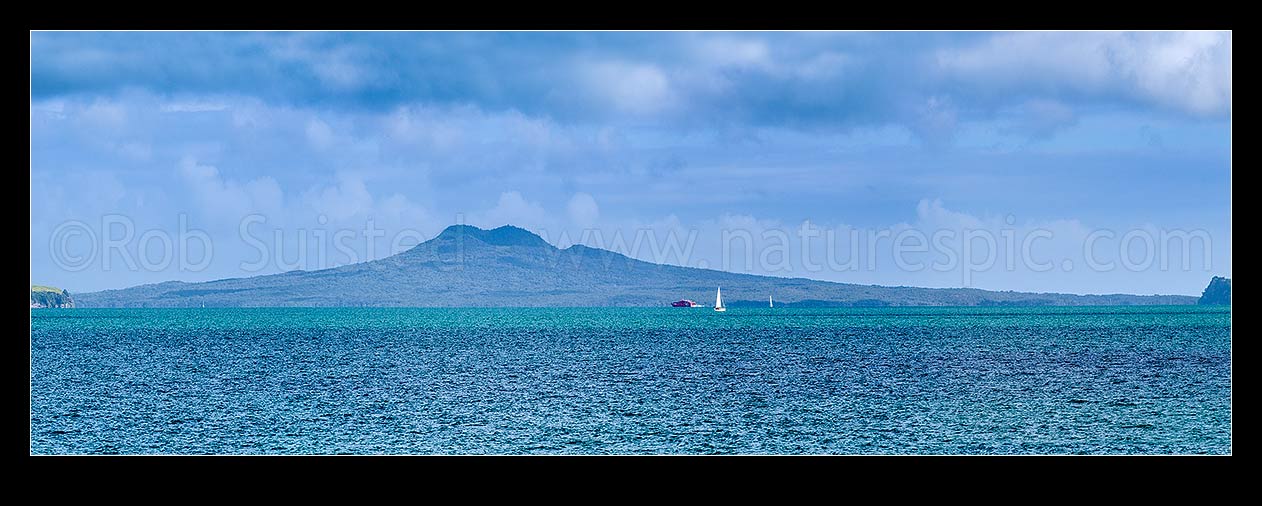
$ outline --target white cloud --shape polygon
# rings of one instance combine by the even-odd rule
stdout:
[[[308,140],[312,146],[318,149],[326,149],[331,145],[334,139],[334,135],[328,124],[317,118],[312,118],[307,122],[306,131],[306,135]]]
[[[128,116],[128,109],[121,103],[117,101],[97,100],[78,111],[78,117],[89,125],[104,129],[108,131],[121,129],[126,124]]]
[[[587,86],[587,91],[597,99],[608,103],[613,109],[630,114],[650,114],[669,109],[674,105],[674,95],[669,78],[661,68],[652,64],[612,61],[585,64],[581,70]]]
[[[956,133],[957,117],[957,111],[952,101],[946,97],[933,96],[926,99],[913,110],[908,126],[910,130],[926,144],[932,146],[939,146],[947,144],[953,140]]]
[[[959,229],[966,228],[980,228],[984,225],[981,220],[969,214],[950,210],[945,207],[941,199],[923,199],[917,204],[916,213],[917,219],[916,226],[922,227]]]
[[[33,115],[37,112],[49,114],[58,117],[63,117],[66,109],[66,101],[63,99],[47,99],[38,101],[32,99],[30,107]]]
[[[855,58],[844,53],[830,51],[818,54],[806,60],[800,64],[789,67],[794,75],[807,79],[832,79],[840,77],[842,72],[855,63]]]
[[[199,164],[193,157],[185,157],[179,162],[178,171],[190,189],[194,200],[199,206],[202,213],[209,218],[235,226],[242,218],[254,213],[260,213],[272,220],[282,217],[284,201],[282,191],[279,185],[274,179],[265,176],[242,183],[221,177],[219,170],[215,166]]]
[[[181,113],[210,112],[222,111],[228,109],[228,104],[218,101],[200,99],[198,100],[176,101],[169,102],[161,105],[160,110],[164,112]]]
[[[570,148],[573,144],[568,137],[563,134],[554,122],[547,118],[528,116],[516,110],[512,110],[502,114],[490,116],[484,114],[480,119],[484,122],[494,124],[502,123],[508,141],[512,143],[535,148],[546,149],[555,147]]]
[[[571,221],[582,227],[590,227],[594,225],[599,217],[599,208],[594,198],[589,194],[582,192],[578,192],[570,199],[567,209]]]
[[[277,60],[295,63],[307,67],[322,84],[335,91],[356,91],[385,78],[382,74],[386,70],[360,63],[369,59],[371,48],[360,45],[348,44],[340,45],[332,48],[316,46],[308,43],[317,36],[307,33],[296,33],[285,36],[271,39],[272,43],[266,47],[269,55]]]
[[[1210,114],[1231,109],[1231,32],[1180,32],[1172,34],[1158,34],[1138,36],[1118,50],[1122,57],[1131,56],[1130,65],[1122,64],[1123,72],[1129,72],[1140,89],[1159,102],[1181,107],[1195,113]]]
[[[424,106],[411,106],[399,108],[386,119],[386,129],[392,139],[398,142],[411,144],[420,143],[429,148],[443,150],[450,149],[460,144],[464,139],[463,125],[468,122],[464,120],[472,111],[467,108],[457,108],[446,111]]]
[[[380,215],[404,227],[417,229],[422,231],[445,227],[448,223],[440,223],[432,218],[430,213],[401,194],[395,193],[381,200],[376,206]]]
[[[308,194],[308,201],[316,212],[327,216],[331,222],[343,222],[356,217],[369,218],[374,208],[374,199],[361,178],[349,173],[339,173],[337,177],[337,184],[321,188],[313,188]]]
[[[336,89],[354,90],[358,88],[367,81],[363,76],[368,70],[344,58],[334,58],[329,60],[314,62],[312,68],[316,75],[327,84]]]
[[[1231,93],[1231,32],[1147,32],[1137,33],[1019,32],[999,34],[975,46],[937,51],[938,68],[948,76],[985,88],[1027,87],[1048,94],[1068,91],[1089,94],[1119,93],[1141,100],[1200,115],[1220,114],[1230,111]]]
[[[64,174],[41,171],[31,171],[31,215],[32,223],[39,221],[55,222],[65,219],[84,219],[95,220],[104,214],[117,213],[124,210],[126,201],[130,197],[140,199],[140,191],[134,188],[130,188],[113,172],[101,170],[82,170],[74,172],[74,177],[64,178]]]
[[[412,230],[427,238],[447,224],[435,219],[427,209],[400,193],[394,193],[384,197],[372,193],[361,174],[350,172],[337,173],[335,184],[325,186],[313,186],[304,193],[301,200],[302,208],[288,210],[294,221],[317,225],[323,228],[358,231],[366,228],[370,220],[374,226],[387,232],[386,240],[392,239],[392,235]],[[385,249],[378,248],[373,256],[380,257]]]
[[[293,198],[286,198],[276,181],[266,176],[243,183],[223,177],[216,167],[199,163],[190,156],[180,162],[179,171],[189,187],[198,213],[192,222],[212,224],[209,232],[218,244],[226,244],[229,249],[242,247],[241,238],[237,236],[242,223],[249,223],[251,234],[273,248],[269,262],[276,262],[285,255],[284,264],[272,263],[269,268],[278,267],[282,270],[324,268],[348,262],[360,262],[384,257],[396,253],[430,237],[446,224],[434,219],[426,209],[398,192],[383,198],[374,195],[360,175],[352,172],[338,173],[332,185],[317,184]],[[343,243],[334,244],[335,234],[350,232],[352,239],[344,243],[355,253],[346,259],[341,251],[331,249]],[[235,252],[251,263],[257,262],[256,253],[247,249]],[[290,262],[298,254],[299,244],[309,248],[300,265]],[[242,221],[252,214],[262,215],[264,221]],[[281,233],[284,242],[277,245],[274,233]],[[315,235],[316,229],[325,231],[319,236]],[[369,228],[379,232],[369,236]],[[335,251],[337,258],[328,256]]]
[[[491,209],[470,216],[469,223],[479,227],[488,229],[506,225],[513,225],[537,232],[551,228],[552,222],[548,215],[540,204],[526,200],[519,191],[508,191],[501,194],[496,205]]]
[[[141,142],[124,142],[120,144],[109,144],[116,152],[125,157],[137,161],[149,161],[153,155],[153,149],[149,144]]]
[[[700,37],[687,48],[693,53],[698,62],[704,65],[720,67],[758,67],[770,65],[770,51],[764,41],[750,38],[741,38],[730,36],[707,36]]]

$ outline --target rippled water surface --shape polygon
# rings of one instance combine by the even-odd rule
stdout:
[[[1231,452],[1230,313],[1228,308],[1178,307],[778,309],[731,309],[721,315],[705,308],[519,309],[50,309],[31,312],[31,452],[37,454],[337,454],[643,454],[892,454],[1222,454]]]

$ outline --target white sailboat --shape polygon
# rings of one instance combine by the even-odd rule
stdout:
[[[769,308],[774,308],[774,303],[772,299],[772,296],[769,295]]]
[[[722,312],[726,311],[726,307],[723,305],[721,297],[721,288],[720,286],[716,294],[716,301],[714,309],[715,311]]]

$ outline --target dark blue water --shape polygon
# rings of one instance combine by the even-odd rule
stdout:
[[[619,309],[95,309],[32,310],[31,452],[37,454],[761,454],[1223,454],[1231,452],[1230,314],[1228,308],[1182,307],[806,309],[731,309],[722,315],[703,308]]]

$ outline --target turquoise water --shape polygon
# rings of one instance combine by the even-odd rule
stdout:
[[[1223,454],[1231,452],[1230,313],[1228,308],[1176,307],[1004,308],[731,309],[722,315],[705,308],[527,309],[52,309],[31,312],[31,452],[35,454],[764,454]]]

